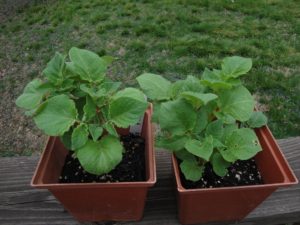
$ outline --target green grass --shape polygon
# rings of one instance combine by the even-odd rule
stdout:
[[[237,0],[233,1],[227,0],[206,1],[194,0],[153,0],[149,1],[101,0],[93,0],[79,1],[67,0],[35,4],[26,7],[7,17],[0,27],[0,67],[0,94],[11,94],[11,103],[21,91],[26,83],[35,76],[40,76],[43,68],[56,50],[65,53],[73,46],[90,49],[102,55],[107,54],[113,56],[117,59],[109,70],[109,75],[114,79],[123,81],[130,85],[136,85],[135,77],[144,72],[159,73],[172,80],[184,77],[189,74],[200,76],[205,67],[213,68],[218,67],[223,57],[234,55],[238,55],[252,58],[254,63],[252,71],[244,80],[245,84],[255,95],[260,104],[260,108],[265,110],[269,120],[269,125],[277,138],[300,135],[300,5],[298,0]],[[6,107],[6,101],[0,101],[0,108]],[[10,107],[14,108],[13,102]]]

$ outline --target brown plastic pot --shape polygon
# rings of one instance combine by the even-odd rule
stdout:
[[[234,187],[193,189],[185,189],[182,185],[180,178],[180,173],[177,160],[173,154],[172,158],[173,166],[177,187],[177,193],[179,220],[183,224],[191,224],[222,221],[236,221],[241,220],[244,218],[273,192],[279,187],[289,186],[298,183],[298,181],[284,157],[268,127],[266,126],[255,130],[263,150],[254,157],[265,184]]]
[[[68,151],[60,141],[59,138],[50,137],[43,153],[42,154],[36,170],[31,182],[31,185],[36,188],[48,189],[77,220],[93,222],[98,221],[129,221],[140,220],[143,215],[143,211],[148,190],[148,188],[154,185],[156,181],[156,173],[152,124],[151,125],[152,106],[150,106],[145,113],[142,128],[141,134],[145,139],[146,175],[146,181],[138,182],[101,183],[71,183],[63,184],[58,182],[59,177]]]

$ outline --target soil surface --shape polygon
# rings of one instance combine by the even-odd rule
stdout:
[[[81,166],[77,158],[72,157],[73,152],[70,151],[66,158],[65,163],[59,181],[61,183],[79,183],[100,182],[104,183],[113,182],[138,181],[145,181],[145,144],[144,140],[141,136],[134,134],[128,134],[130,135],[121,136],[121,140],[123,144],[125,150],[122,161],[118,164],[116,168],[109,173],[97,176],[89,173],[84,170]]]
[[[240,186],[251,185],[264,184],[254,159],[242,161],[241,160],[237,161],[228,168],[228,174],[222,178],[214,173],[211,164],[209,163],[206,164],[203,176],[199,181],[195,182],[186,180],[181,172],[181,179],[183,187],[187,189],[200,188],[208,188],[223,187]]]

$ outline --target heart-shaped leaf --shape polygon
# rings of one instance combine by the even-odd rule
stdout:
[[[99,175],[110,172],[113,169],[119,164],[122,158],[122,153],[123,147],[120,142],[115,136],[107,135],[100,140],[96,142],[89,140],[87,142],[84,146],[76,151],[78,159],[85,170],[90,173],[97,175]]]
[[[88,139],[88,129],[86,124],[80,124],[80,125],[76,127],[73,131],[71,138],[72,142],[72,150],[75,150],[81,148],[83,146],[84,146]]]
[[[88,96],[86,96],[86,103],[83,109],[84,113],[84,118],[82,119],[88,121],[92,119],[96,116],[96,106],[92,99]]]
[[[185,147],[189,152],[207,161],[209,161],[211,154],[212,156],[213,150],[213,138],[212,136],[208,136],[201,141],[195,139],[191,139],[186,142]]]
[[[215,138],[217,139],[221,139],[223,135],[223,122],[220,120],[215,120],[211,122],[210,122],[207,127],[205,133],[207,136],[211,135]]]
[[[251,158],[257,154],[258,152],[262,150],[261,146],[255,133],[252,129],[248,128],[242,128],[234,131],[232,133],[226,140],[225,144],[228,148],[227,150],[237,158],[241,160],[247,160]]]
[[[244,74],[245,74],[251,69],[252,65],[252,60],[249,58],[245,58],[237,56],[233,56],[231,57],[227,57],[223,60],[222,65],[222,71],[225,77],[226,76],[228,78],[233,77],[231,78],[236,78]]]
[[[199,166],[196,161],[183,160],[185,161],[181,162],[180,167],[181,170],[187,180],[196,181],[198,181],[202,176],[204,170],[204,166]]]
[[[53,136],[60,136],[64,134],[73,125],[76,120],[78,114],[73,100],[69,99],[69,97],[65,95],[59,95],[49,99],[43,103],[43,107],[38,114],[34,116],[34,120],[37,126],[41,129],[47,134]]]
[[[177,99],[177,100],[165,102],[161,104],[160,111],[160,115],[159,119],[160,125],[161,128],[167,130],[173,134],[171,135],[181,135],[194,128],[196,120],[197,115],[195,111],[192,106],[182,99]]]
[[[111,101],[109,105],[109,113],[110,121],[111,121],[119,127],[126,128],[137,123],[143,115],[148,105],[142,92],[136,89],[132,88],[127,88],[123,90],[118,92],[113,96]]]
[[[258,128],[263,126],[267,124],[267,117],[261,112],[253,112],[250,118],[247,122],[248,125],[252,128]]]
[[[47,78],[50,82],[57,85],[62,83],[64,79],[63,78],[63,73],[65,66],[65,57],[61,54],[58,52],[56,52],[54,57],[48,62],[47,66],[43,71],[43,73]]]
[[[230,165],[230,163],[224,160],[221,154],[217,152],[212,155],[212,159],[211,161],[213,168],[214,172],[219,176],[223,177],[224,176],[228,173],[227,169]]]
[[[147,96],[149,98],[153,100],[161,100],[168,99],[170,98],[169,94],[169,90],[171,86],[171,82],[159,75],[149,73],[145,73],[136,78],[140,86]]]
[[[82,80],[85,80],[90,82],[101,81],[104,79],[105,73],[107,68],[107,64],[106,61],[101,58],[96,54],[93,52],[86,50],[75,47],[71,48],[69,52],[69,56],[72,62],[68,64],[68,68],[74,73],[79,75]]]
[[[89,124],[89,131],[93,139],[93,141],[97,141],[100,136],[101,136],[103,132],[103,128],[97,124]]]
[[[242,121],[240,122],[247,121],[251,116],[254,108],[255,102],[249,91],[243,86],[238,86],[234,88],[233,89],[224,91],[219,97],[221,105],[221,109],[223,112],[228,114],[232,116],[237,120]]]
[[[18,106],[25,109],[30,110],[35,108],[40,104],[42,100],[44,95],[49,89],[40,88],[42,85],[43,84],[41,80],[39,79],[34,79],[34,80],[27,84],[22,95],[19,96],[16,101],[17,106]]]

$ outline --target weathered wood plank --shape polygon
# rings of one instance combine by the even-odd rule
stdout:
[[[78,225],[80,224],[71,217],[48,191],[42,190],[32,189],[29,184],[39,156],[23,157],[0,158],[0,225],[7,225],[19,224],[28,225],[54,225],[58,224],[63,225]],[[131,222],[125,223],[97,223],[100,224],[122,224],[127,225],[132,224],[145,225],[160,224],[165,225],[178,224],[175,194],[175,190],[172,176],[170,155],[167,152],[157,151],[157,164],[158,182],[149,192],[143,220],[136,223]],[[235,224],[247,225],[262,224],[267,225],[287,223],[300,221],[300,184],[292,187],[280,189],[273,194],[255,210],[243,221]],[[286,157],[298,178],[300,178],[300,137],[298,137],[278,141]],[[218,223],[222,225],[227,223]],[[90,223],[83,223],[86,225]]]

